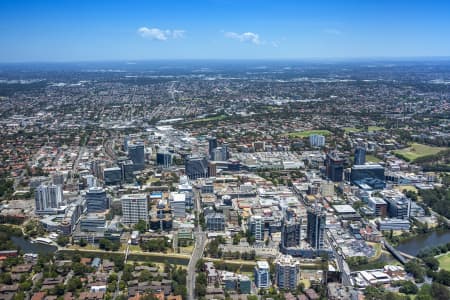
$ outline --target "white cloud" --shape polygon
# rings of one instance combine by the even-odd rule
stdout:
[[[172,33],[172,37],[175,39],[180,38],[184,38],[185,30],[173,30]]]
[[[165,41],[169,39],[176,39],[183,38],[186,31],[182,30],[164,30],[157,28],[152,28],[142,27],[137,30],[137,32],[141,37],[150,39],[152,40]]]
[[[334,35],[341,35],[342,33],[343,32],[339,30],[334,28],[326,28],[328,29],[324,29],[323,32],[327,34]]]
[[[257,45],[262,43],[261,42],[261,41],[258,34],[250,32],[245,32],[241,34],[233,32],[226,32],[225,35],[225,37],[237,40],[241,42],[249,42]]]

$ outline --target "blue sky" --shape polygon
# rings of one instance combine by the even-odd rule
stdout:
[[[86,0],[0,0],[0,62],[118,60],[187,59],[293,59],[318,58],[403,57],[434,56],[450,56],[450,1],[379,0],[375,1],[366,0],[352,1],[348,0],[322,1],[209,0],[150,1]]]

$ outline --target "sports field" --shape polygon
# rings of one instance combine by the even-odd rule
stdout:
[[[413,161],[417,159],[418,158],[436,154],[441,151],[447,149],[443,147],[434,147],[426,145],[415,143],[413,143],[407,148],[399,150],[394,151],[395,154],[398,154],[404,158],[409,161]]]

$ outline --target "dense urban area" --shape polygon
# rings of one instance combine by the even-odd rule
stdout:
[[[450,61],[398,61],[306,62],[294,61],[185,61],[42,64],[0,64],[0,300],[68,300],[131,299],[135,300],[254,299],[314,300],[319,299],[381,299],[450,300]]]

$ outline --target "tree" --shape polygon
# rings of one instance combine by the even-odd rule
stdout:
[[[448,288],[441,284],[433,282],[431,288],[431,293],[434,298],[438,300],[446,300],[450,299],[450,292]]]
[[[435,280],[438,283],[448,286],[450,286],[450,272],[446,270],[442,269],[437,273],[437,276]]]
[[[418,282],[423,282],[424,280],[425,271],[423,267],[421,266],[419,261],[417,260],[411,260],[405,264],[405,271],[412,274],[415,278],[417,283]]]
[[[439,262],[436,258],[432,256],[428,256],[428,257],[423,258],[423,260],[427,267],[428,267],[432,270],[437,271],[439,268]]]
[[[401,293],[408,294],[415,294],[418,292],[418,288],[417,287],[413,282],[409,281],[405,281],[401,283],[401,286],[399,290]]]
[[[75,292],[76,290],[81,288],[82,287],[82,283],[79,277],[75,276],[69,279],[66,287],[67,291],[71,292]]]
[[[145,233],[147,230],[147,223],[143,220],[139,220],[134,226],[134,230],[136,230],[140,232],[141,233]]]
[[[84,247],[88,244],[87,243],[82,237],[79,241],[79,245],[80,247]]]
[[[56,241],[59,246],[64,247],[69,243],[69,237],[65,236],[60,234],[59,236],[58,234],[58,237]]]

